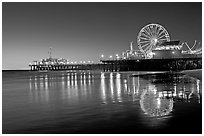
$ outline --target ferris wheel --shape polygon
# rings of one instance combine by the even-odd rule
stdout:
[[[166,29],[162,26],[158,24],[149,24],[145,26],[144,26],[140,31],[137,38],[137,43],[140,50],[142,52],[145,54],[147,54],[157,47],[159,45],[164,42],[169,41],[170,41],[170,37]]]

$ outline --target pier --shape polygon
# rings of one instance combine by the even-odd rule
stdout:
[[[133,59],[129,59],[123,60],[124,59],[116,60],[100,60],[100,63],[90,64],[63,64],[51,65],[39,64],[33,65],[29,65],[31,71],[44,71],[48,70],[51,71],[70,70],[100,70],[105,72],[112,71],[110,72],[119,71],[174,71],[187,70],[198,69],[202,69],[202,58],[200,57],[196,57],[192,58],[181,58],[161,59],[136,59],[138,60]]]
[[[101,66],[103,65],[99,64],[56,64],[52,65],[40,64],[34,64],[32,65],[28,65],[30,66],[30,70],[33,71],[47,71],[45,70],[53,71],[68,70],[94,70],[101,69]]]
[[[144,60],[146,59],[134,60],[102,60],[103,66],[103,71],[179,71],[184,70],[201,69],[202,67],[202,58],[198,57],[194,58],[182,58],[164,59],[150,59]]]
[[[70,63],[67,59],[60,58],[60,59],[52,57],[52,49],[50,48],[49,54],[49,58],[43,59],[39,62],[35,61],[34,60],[35,64],[30,64],[30,71],[43,71],[47,70],[51,71],[68,70],[88,70],[115,71],[176,71],[198,69],[202,69],[202,47],[201,42],[197,42],[196,39],[192,46],[190,46],[185,42],[180,42],[179,40],[173,41],[175,40],[170,40],[170,36],[165,28],[158,24],[148,24],[141,29],[138,35],[137,40],[136,46],[139,48],[136,50],[133,49],[133,42],[130,42],[130,49],[125,51],[120,54],[116,54],[115,56],[111,55],[109,57],[105,57],[102,53],[99,63],[93,63],[93,61],[89,61],[86,64],[84,60],[79,63],[71,61]],[[183,50],[185,46],[188,50]],[[148,29],[151,33],[147,32]],[[155,30],[157,31],[155,34]]]

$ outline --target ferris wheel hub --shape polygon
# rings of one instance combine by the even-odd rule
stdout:
[[[157,38],[153,38],[152,40],[151,38],[151,43],[154,45],[156,45],[158,41],[158,39]]]

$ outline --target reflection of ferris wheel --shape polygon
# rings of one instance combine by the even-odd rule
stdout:
[[[158,24],[149,24],[145,26],[140,30],[140,31],[137,38],[137,43],[139,47],[140,51],[141,51],[145,54],[146,54],[152,51],[152,49],[155,49],[156,47],[157,46],[164,42],[169,41],[170,41],[170,37],[166,29],[162,26]]]
[[[173,100],[174,99],[170,98],[161,97],[159,93],[161,93],[162,92],[157,92],[156,88],[154,88],[150,86],[151,87],[147,90],[143,90],[142,95],[141,93],[140,105],[142,109],[145,113],[146,114],[152,117],[160,117],[168,115],[172,111],[173,107]]]

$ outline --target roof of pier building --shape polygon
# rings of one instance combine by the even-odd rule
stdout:
[[[164,42],[158,45],[154,50],[181,50],[182,46],[183,45],[179,45],[180,41],[167,41],[165,42]]]

